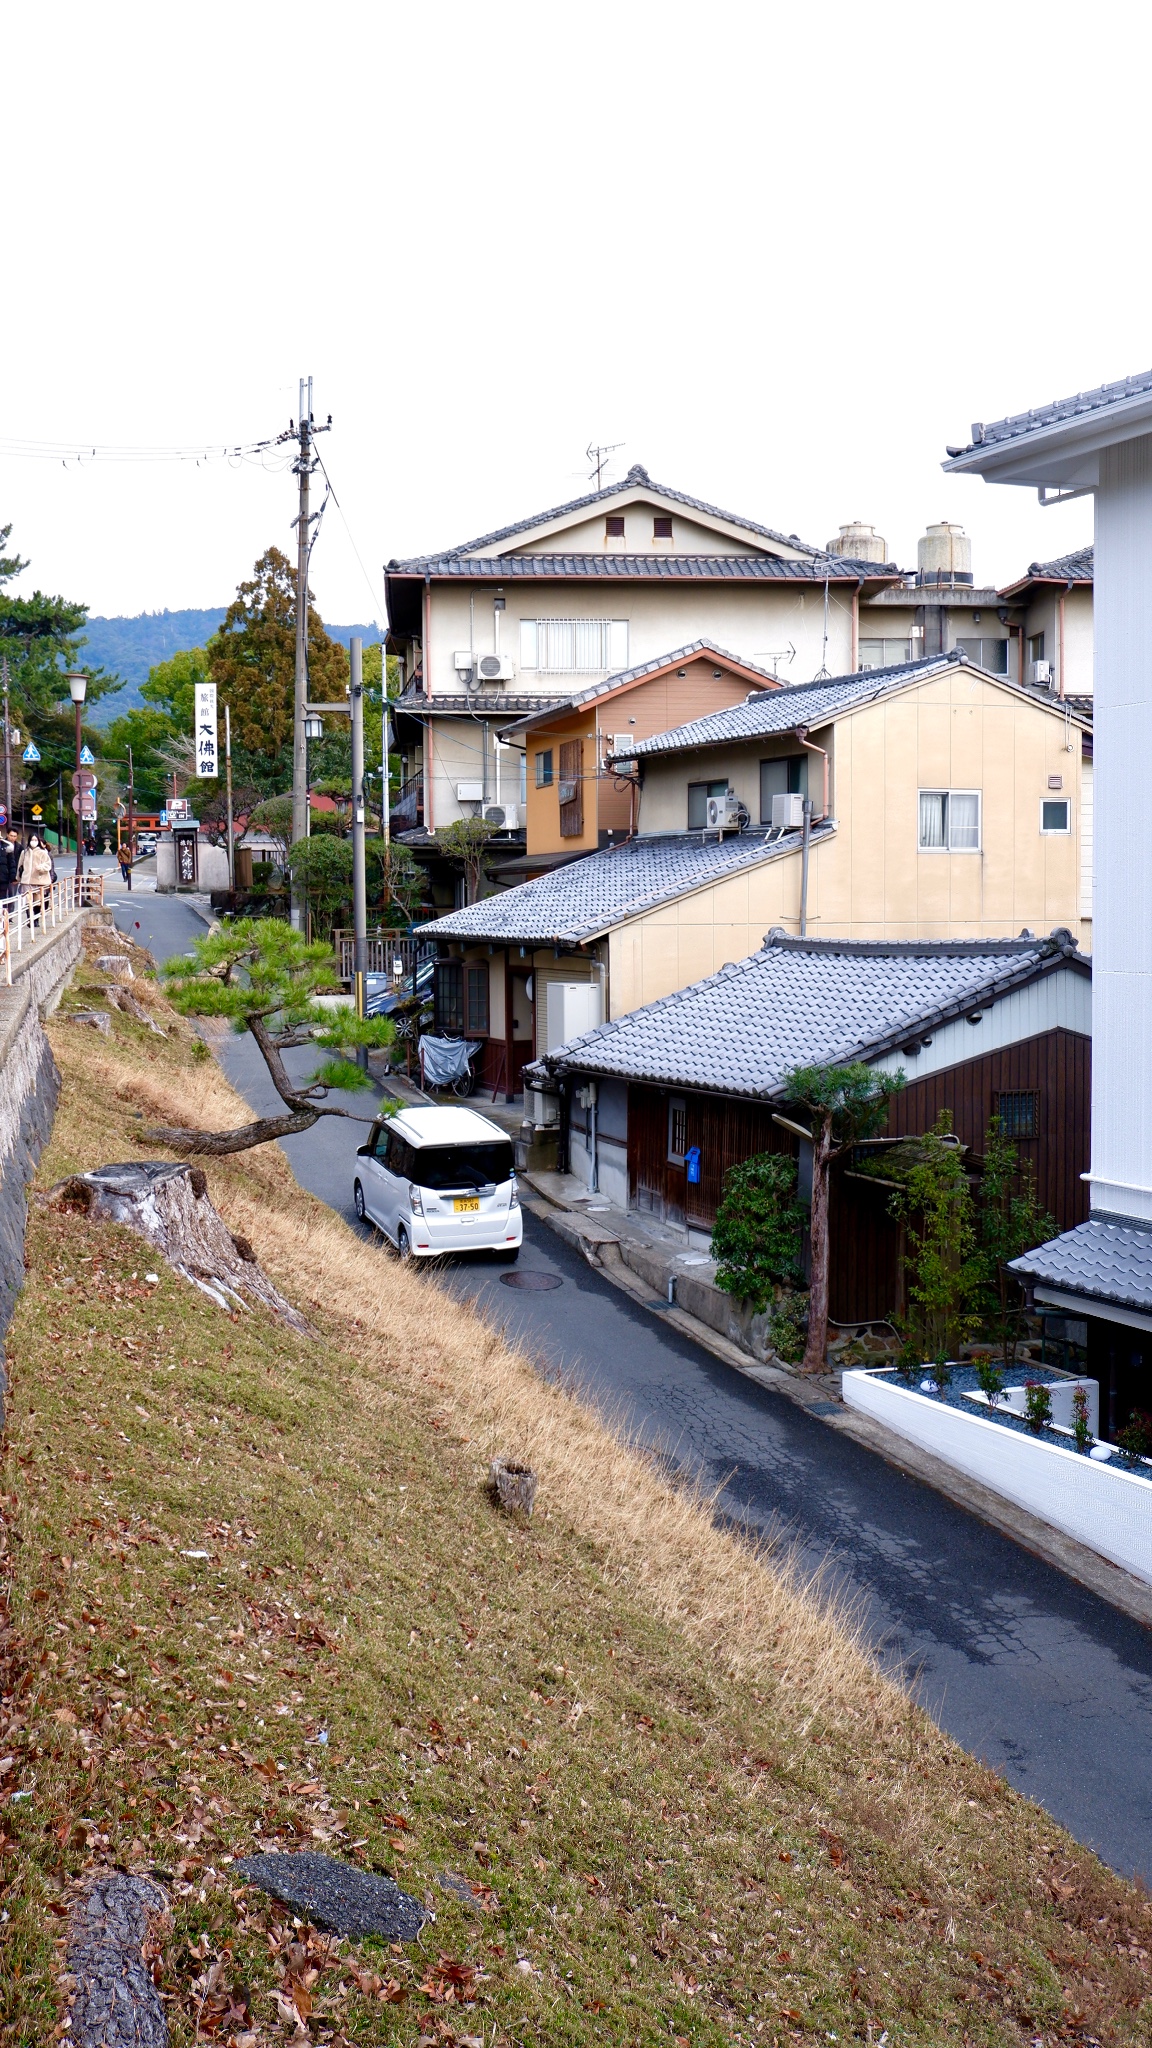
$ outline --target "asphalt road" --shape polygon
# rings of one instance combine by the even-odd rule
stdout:
[[[1038,1802],[1117,1870],[1152,1880],[1152,1640],[1146,1631],[1002,1535],[772,1391],[762,1389],[628,1299],[541,1222],[527,1214],[519,1271],[535,1270],[560,1280],[554,1291],[522,1294],[504,1284],[506,1269],[468,1258],[423,1274],[423,1285],[447,1287],[502,1322],[547,1371],[562,1371],[646,1443],[700,1474],[733,1518],[795,1546],[802,1561],[857,1597],[878,1655],[888,1668],[901,1672],[942,1727]],[[300,1182],[351,1220],[352,1157],[363,1127],[331,1119],[285,1144]],[[117,920],[161,957],[184,951],[204,926],[180,899],[154,897],[116,906]],[[251,1040],[231,1039],[223,1057],[232,1081],[262,1114],[277,1101]],[[370,1098],[343,1098],[351,1108],[371,1115]]]

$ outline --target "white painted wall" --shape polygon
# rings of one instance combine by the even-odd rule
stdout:
[[[1092,1032],[1092,984],[1086,974],[1065,967],[1022,989],[1016,990],[983,1010],[980,1022],[972,1026],[964,1017],[933,1032],[931,1045],[915,1055],[897,1051],[874,1063],[877,1067],[890,1073],[902,1068],[909,1084],[931,1074],[1060,1027],[1091,1038]]]
[[[1152,435],[1103,450],[1096,496],[1094,854],[1094,1032],[1091,1194],[1093,1211],[1152,1222],[1152,837],[1146,818],[1149,764],[1152,760]]]
[[[927,1399],[884,1378],[857,1370],[844,1373],[841,1388],[846,1406],[857,1409],[966,1474],[1145,1581],[1152,1584],[1152,1482],[1109,1463],[1099,1463],[1075,1451],[1031,1439],[997,1424]]]

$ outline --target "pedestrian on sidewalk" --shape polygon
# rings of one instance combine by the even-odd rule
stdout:
[[[0,898],[10,898],[16,896],[19,877],[19,867],[22,850],[20,835],[14,828],[0,836]]]
[[[18,875],[19,894],[28,898],[30,922],[34,923],[37,911],[43,924],[44,902],[52,880],[52,860],[41,835],[33,830],[20,860]]]
[[[119,848],[117,857],[122,879],[128,891],[132,890],[132,853],[129,841],[123,840]]]

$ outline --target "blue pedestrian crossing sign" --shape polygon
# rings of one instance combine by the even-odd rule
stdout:
[[[26,763],[32,763],[39,762],[41,758],[40,752],[33,742],[29,741],[22,754],[22,760]]]
[[[87,745],[83,746],[79,757],[81,765],[90,767],[95,765],[95,757]]]

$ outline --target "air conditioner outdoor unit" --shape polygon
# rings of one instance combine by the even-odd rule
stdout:
[[[518,805],[501,803],[485,805],[483,816],[486,821],[499,829],[514,830],[519,829],[520,817]]]
[[[801,793],[774,793],[772,799],[771,823],[774,830],[781,829],[785,830],[800,829],[803,824],[803,809],[804,799]]]
[[[459,782],[456,786],[456,794],[458,802],[483,802],[484,790],[482,781],[475,782]]]
[[[484,654],[475,657],[475,673],[478,681],[487,682],[506,682],[512,680],[515,674],[515,665],[511,658],[494,654]]]
[[[738,830],[747,820],[748,814],[745,806],[732,790],[728,789],[722,797],[708,797],[706,807],[706,830]]]
[[[1030,665],[1030,680],[1035,684],[1051,686],[1053,679],[1053,664],[1048,660],[1035,660]]]

